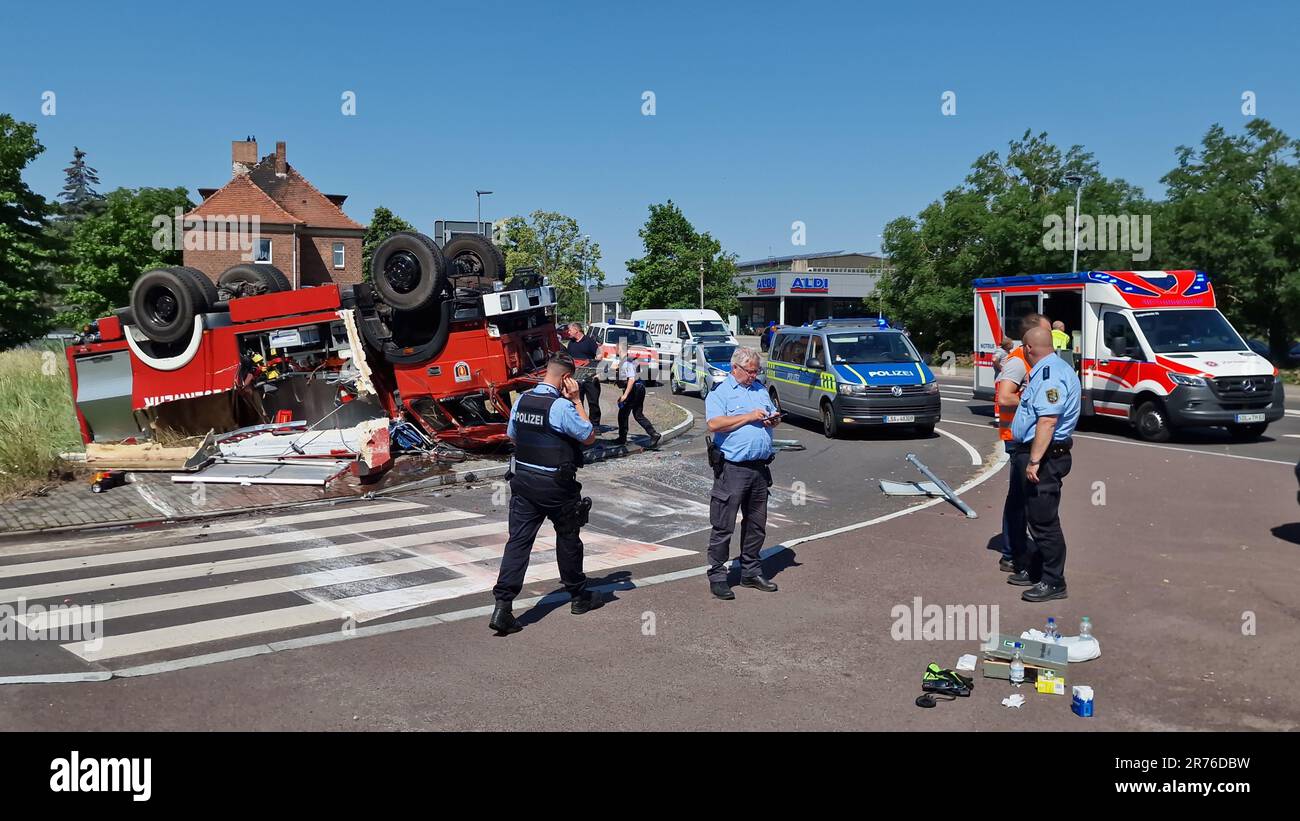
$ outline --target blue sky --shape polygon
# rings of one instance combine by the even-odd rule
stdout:
[[[48,198],[57,193],[74,144],[87,150],[106,190],[121,186],[216,187],[229,177],[229,141],[256,134],[263,154],[285,139],[290,161],[323,191],[350,195],[345,210],[363,223],[381,203],[427,231],[436,218],[473,218],[475,188],[494,190],[484,201],[485,219],[544,209],[570,214],[602,247],[608,281],[623,280],[626,260],[642,252],[637,232],[651,203],[673,198],[700,230],[709,230],[742,259],[826,249],[876,250],[884,223],[919,209],[961,180],[974,158],[1033,128],[1064,147],[1079,142],[1096,154],[1104,170],[1158,194],[1178,144],[1195,144],[1212,122],[1240,128],[1242,91],[1254,90],[1260,115],[1300,137],[1300,9],[1293,3],[1195,3],[674,3],[456,3],[37,3],[5,6],[0,53],[0,110],[36,124],[46,152],[27,172],[28,183]],[[807,225],[807,247],[791,246],[791,222]],[[57,115],[41,116],[41,94],[57,93]],[[941,115],[941,94],[957,93],[957,116]],[[357,116],[341,115],[341,94],[357,95]],[[656,116],[641,115],[643,91],[656,94]]]

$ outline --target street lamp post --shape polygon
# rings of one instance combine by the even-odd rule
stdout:
[[[704,279],[705,263],[702,258],[699,264],[700,278],[699,282],[700,286],[700,310],[704,309]]]
[[[1076,187],[1076,200],[1074,212],[1073,241],[1072,245],[1073,249],[1073,253],[1072,272],[1078,272],[1078,253],[1079,213],[1081,198],[1081,186],[1084,179],[1082,175],[1074,174],[1070,174],[1065,177],[1066,181],[1072,184]]]
[[[492,191],[482,190],[476,190],[477,220],[476,225],[476,229],[481,235],[482,231],[481,208],[481,197],[485,195],[489,195],[493,193]]]

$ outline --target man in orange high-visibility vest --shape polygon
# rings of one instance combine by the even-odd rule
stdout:
[[[1021,345],[1008,353],[1003,362],[995,384],[997,417],[1000,438],[1009,454],[1014,448],[1011,433],[1011,425],[1019,405],[1020,393],[1028,377],[1028,365]],[[1011,471],[1009,491],[1004,505],[1003,526],[1001,539],[994,543],[1000,545],[1001,555],[999,567],[1003,572],[1015,572],[1011,546],[1007,534],[1017,527],[1023,533],[1027,527],[1025,508],[1024,477],[1015,475],[1016,471]],[[1020,337],[1034,327],[1041,327],[1051,332],[1051,323],[1042,314],[1030,313],[1021,320]]]

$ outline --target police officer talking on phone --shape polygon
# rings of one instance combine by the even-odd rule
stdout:
[[[556,531],[556,559],[564,588],[571,596],[571,613],[583,614],[602,605],[601,595],[586,589],[587,580],[582,569],[584,548],[578,532],[586,522],[591,502],[581,496],[581,484],[576,481],[576,470],[583,465],[583,446],[595,442],[594,428],[580,402],[580,388],[573,377],[575,367],[572,356],[558,351],[549,358],[544,381],[536,388],[520,395],[512,408],[507,433],[516,445],[508,477],[512,494],[509,511],[509,533],[494,591],[495,604],[489,627],[499,635],[507,635],[522,630],[512,612],[512,602],[521,591],[534,542],[544,518],[551,521]]]
[[[706,400],[709,460],[715,474],[710,503],[711,534],[708,551],[710,565],[708,579],[712,595],[725,601],[736,598],[727,583],[727,565],[737,513],[742,515],[741,538],[741,585],[766,592],[776,592],[777,585],[763,578],[760,557],[765,538],[769,488],[772,482],[769,466],[775,455],[772,430],[780,418],[764,386],[758,381],[759,355],[752,349],[738,346],[731,359],[731,373],[728,379],[711,392]]]
[[[1008,577],[1008,583],[1029,588],[1021,595],[1024,601],[1037,602],[1068,598],[1065,577],[1066,542],[1060,525],[1059,510],[1063,481],[1072,468],[1072,435],[1080,415],[1080,383],[1072,368],[1054,352],[1052,333],[1045,327],[1034,327],[1023,336],[1025,356],[1030,369],[1011,427],[1012,440],[1016,444],[1011,459],[1012,481],[1022,482],[1025,513],[1032,545],[1027,544],[1024,527],[1009,528],[1007,536],[1013,550],[1014,574]]]

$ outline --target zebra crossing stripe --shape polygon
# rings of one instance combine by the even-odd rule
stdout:
[[[463,563],[456,568],[460,578],[277,609],[105,637],[97,648],[82,641],[60,645],[87,661],[96,662],[211,642],[335,621],[342,627],[348,622],[362,623],[436,602],[482,592],[495,584],[497,570]],[[691,555],[691,551],[648,544],[641,555],[620,557],[619,565],[637,564],[676,556]],[[547,581],[558,577],[558,568],[552,561],[531,565],[525,582]]]
[[[491,523],[413,534],[387,539],[368,539],[344,545],[334,545],[262,555],[61,581],[0,590],[0,602],[14,601],[20,596],[30,600],[71,596],[114,588],[122,588],[227,573],[353,556],[402,547],[436,546],[437,542],[501,532],[508,530],[507,522]]]
[[[108,550],[122,545],[129,546],[151,536],[170,538],[183,538],[201,535],[208,537],[221,533],[249,532],[265,528],[284,527],[327,518],[332,521],[411,510],[427,510],[426,506],[414,502],[382,501],[378,503],[318,506],[304,512],[266,518],[240,518],[217,521],[201,525],[186,525],[154,529],[133,528],[119,532],[105,532],[54,541],[41,541],[6,545],[0,561],[18,555],[56,552],[61,550],[84,548],[89,540],[99,549]]]
[[[187,556],[191,556],[343,535],[373,534],[413,526],[439,523],[464,518],[483,518],[477,514],[454,511],[447,511],[390,519],[379,519],[372,522],[354,523],[301,530],[290,530],[193,543],[188,545],[176,545],[30,562],[0,567],[0,578],[9,578],[117,565]]]

